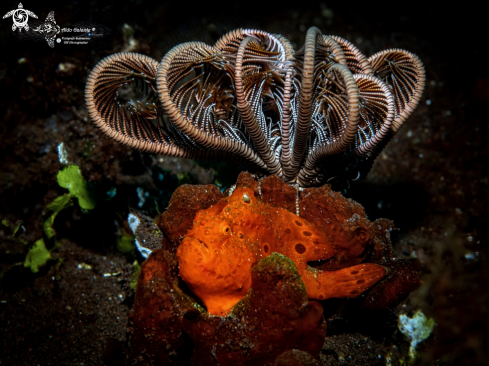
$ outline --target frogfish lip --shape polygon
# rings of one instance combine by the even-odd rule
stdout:
[[[185,237],[182,241],[177,250],[177,257],[179,261],[180,265],[187,262],[201,265],[211,261],[214,256],[214,252],[211,250],[209,245],[197,238],[193,237]]]

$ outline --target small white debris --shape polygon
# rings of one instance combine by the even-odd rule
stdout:
[[[68,154],[66,150],[63,142],[61,142],[57,147],[58,152],[58,156],[60,164],[67,165],[68,163]]]
[[[465,254],[465,258],[468,260],[474,260],[475,258],[475,257],[474,253],[470,252],[469,252]]]
[[[82,269],[91,270],[92,268],[92,266],[88,264],[84,263],[80,263],[76,266],[78,266],[78,269]]]
[[[109,198],[113,198],[116,194],[116,189],[115,187],[111,187],[106,193]]]
[[[431,103],[431,100],[427,99],[429,100],[426,100],[426,104],[428,105],[431,105],[432,101]]]
[[[429,319],[423,314],[421,310],[418,310],[411,319],[407,315],[403,314],[399,315],[398,328],[403,334],[410,339],[410,346],[409,355],[412,361],[416,358],[416,354],[415,349],[418,344],[429,337],[432,331],[435,324],[433,319]]]
[[[18,64],[23,64],[27,62],[26,58],[23,57],[18,59]]]
[[[140,222],[139,218],[131,213],[128,216],[128,223],[130,228],[133,233],[134,234],[135,234],[138,226],[139,226]]]
[[[75,65],[71,63],[67,62],[68,63],[60,63],[58,66],[58,72],[63,73],[68,73],[75,69]]]
[[[138,207],[141,208],[142,208],[146,200],[149,196],[149,192],[144,192],[143,188],[139,187],[137,188],[138,202]]]
[[[137,42],[134,38],[134,32],[135,32],[134,28],[129,25],[125,23],[122,28],[123,37],[125,45],[123,50],[126,52],[130,52],[135,50],[137,46]]]
[[[138,217],[131,213],[128,216],[128,223],[130,228],[134,235],[136,235],[136,230],[140,223],[140,221]],[[141,245],[136,236],[135,243],[137,248],[143,257],[146,258],[150,255],[152,251],[149,249]]]
[[[105,273],[104,272],[103,277],[113,277],[121,275],[121,273],[119,270],[118,272],[109,273]]]

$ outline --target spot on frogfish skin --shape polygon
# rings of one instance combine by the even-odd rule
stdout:
[[[306,252],[306,248],[303,244],[299,243],[295,245],[295,249],[297,253],[302,254]]]
[[[177,250],[177,256],[179,263],[179,274],[189,287],[205,304],[209,313],[216,315],[227,315],[235,304],[246,295],[251,285],[251,267],[262,258],[276,252],[287,256],[295,263],[305,285],[308,297],[314,299],[325,299],[335,297],[356,297],[372,286],[385,275],[385,268],[375,264],[363,264],[360,272],[356,266],[335,271],[312,271],[306,262],[329,259],[335,255],[335,250],[330,240],[318,227],[304,219],[298,219],[296,215],[284,209],[271,206],[256,200],[250,188],[237,188],[232,195],[221,200],[220,207],[227,207],[218,211],[212,207],[198,212],[194,221],[203,221],[205,225],[192,225]],[[237,223],[228,215],[230,207],[241,224],[253,227],[255,229],[237,230]],[[242,204],[247,195],[250,199],[251,204]],[[210,249],[205,251],[201,249],[203,244]],[[225,225],[213,225],[214,222],[220,222]],[[357,276],[361,271],[361,278]]]

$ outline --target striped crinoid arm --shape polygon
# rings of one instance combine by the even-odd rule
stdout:
[[[146,56],[134,53],[118,53],[107,57],[100,61],[91,72],[88,78],[85,93],[86,104],[90,115],[95,124],[107,135],[117,141],[131,147],[150,152],[189,158],[199,156],[203,152],[195,144],[173,126],[163,112],[158,100],[155,79],[158,66],[157,61]]]
[[[346,123],[350,122],[349,116],[342,115],[337,110],[344,112],[346,108],[345,98],[338,98],[337,92],[334,100],[327,98],[324,90],[320,93],[324,95],[322,105],[316,104],[317,113],[313,114],[313,125],[310,144],[312,151],[310,158],[322,151],[323,155],[317,158],[315,170],[308,175],[316,177],[311,183],[316,184],[320,183],[339,174],[343,176],[348,171],[348,179],[358,178],[368,171],[374,159],[392,136],[391,127],[395,111],[395,105],[393,97],[387,85],[378,78],[374,76],[356,73],[353,77],[358,89],[358,128],[351,143],[346,147],[346,142],[340,147],[335,145],[335,138],[338,143],[340,138],[345,138],[349,133],[343,132],[340,124],[333,122],[340,117]],[[328,117],[324,112],[325,108],[329,108],[331,113]],[[341,166],[349,167],[344,172]],[[319,106],[324,110],[321,114]],[[340,131],[336,130],[339,125]]]
[[[355,138],[354,144],[351,145],[351,149],[355,155],[361,155],[368,154],[388,136],[391,128],[395,112],[395,104],[393,96],[389,88],[383,81],[376,77],[370,75],[360,74],[355,74],[354,78],[357,84],[359,91],[359,103],[360,109],[359,113],[360,117],[358,129]]]
[[[389,87],[394,97],[395,103],[395,116],[391,128],[393,133],[397,132],[405,121],[415,109],[422,95],[425,84],[425,72],[423,64],[416,55],[407,51],[400,49],[389,49],[375,54],[368,59],[372,66],[375,75],[384,81]]]
[[[223,36],[215,45],[231,63],[234,73],[238,108],[240,115],[257,151],[267,166],[268,172],[282,177],[282,170],[280,162],[282,126],[284,118],[284,86],[286,67],[290,66],[293,55],[293,50],[286,37],[273,35],[266,32],[249,29],[239,29]]]
[[[281,117],[283,106],[283,91],[281,75],[275,70],[274,61],[278,61],[280,53],[265,49],[268,44],[263,44],[254,37],[247,36],[241,42],[236,56],[235,69],[235,81],[238,110],[249,134],[260,156],[267,165],[267,169],[271,174],[282,175],[279,159],[272,149],[273,143],[272,137],[273,125],[278,125]],[[270,122],[269,124],[265,114],[268,109]]]
[[[294,176],[298,174],[306,152],[307,141],[309,140],[311,129],[314,119],[313,112],[317,111],[315,97],[320,84],[331,68],[336,65],[346,65],[347,61],[341,46],[332,38],[322,35],[320,30],[316,27],[311,27],[308,31],[306,37],[306,41],[303,47],[296,55],[296,66],[298,81],[300,85],[298,118],[295,128],[291,164],[291,171]]]
[[[339,44],[342,49],[346,59],[347,66],[353,74],[359,74],[374,75],[373,71],[372,66],[366,57],[351,43],[345,39],[341,37],[333,35],[329,37]]]
[[[248,160],[253,164],[263,169],[267,167],[250,142],[249,137],[237,108],[236,95],[228,61],[224,58],[218,49],[200,42],[190,42],[176,46],[166,54],[159,66],[157,74],[157,84],[161,103],[176,127],[193,141],[206,148],[229,156],[227,160],[237,156]]]
[[[216,43],[214,47],[222,52],[223,56],[232,64],[234,65],[241,42],[247,37],[255,38],[258,42],[254,45],[251,45],[245,57],[245,62],[248,60],[253,58],[260,59],[263,61],[273,61],[283,63],[292,59],[294,55],[294,51],[291,44],[285,37],[268,33],[264,31],[251,29],[238,29],[230,32],[221,37]],[[275,59],[269,57],[271,56],[276,56]],[[257,52],[253,53],[253,48]],[[285,68],[283,64],[281,68]]]
[[[314,108],[311,119],[314,123],[311,132],[308,153],[304,165],[299,174],[299,183],[304,186],[312,184],[318,175],[318,164],[324,159],[329,156],[343,152],[348,149],[355,140],[358,130],[360,118],[359,90],[354,77],[346,66],[339,64],[334,64],[327,72],[323,72],[322,80],[314,96]]]
[[[294,137],[295,127],[298,115],[298,98],[296,97],[300,88],[298,82],[294,77],[295,71],[293,67],[289,67],[286,72],[284,84],[283,109],[281,128],[281,144],[282,142],[280,160],[282,167],[284,181],[289,182],[294,180],[296,175],[296,170],[292,165],[292,142]]]
[[[326,71],[335,64],[341,64],[348,67],[348,60],[345,54],[344,49],[334,38],[325,35],[321,35],[323,36],[317,38],[315,61],[315,67],[314,78],[316,82],[316,86],[319,80],[321,73]]]

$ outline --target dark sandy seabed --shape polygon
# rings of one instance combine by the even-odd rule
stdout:
[[[369,319],[342,317],[325,305],[328,333],[321,356],[324,365],[385,365],[388,352],[406,354],[410,344],[396,327],[399,313],[411,315],[419,308],[437,323],[430,337],[418,346],[420,365],[474,365],[487,363],[488,315],[488,204],[489,180],[487,165],[489,151],[488,124],[489,82],[482,48],[476,47],[484,26],[483,16],[471,7],[438,9],[428,4],[379,4],[373,2],[360,5],[298,1],[294,8],[273,2],[228,4],[215,7],[203,2],[197,7],[182,1],[171,4],[141,1],[27,2],[23,5],[43,19],[53,10],[61,28],[85,19],[107,26],[112,32],[103,39],[86,46],[57,45],[53,50],[44,42],[32,42],[13,36],[9,18],[0,23],[1,45],[0,68],[0,219],[23,226],[14,238],[11,228],[0,225],[0,365],[104,365],[102,356],[108,339],[122,340],[135,293],[129,288],[134,258],[117,251],[115,243],[130,208],[141,209],[151,216],[164,209],[174,189],[181,183],[213,183],[217,165],[209,171],[191,162],[137,152],[106,139],[89,121],[83,98],[86,79],[92,67],[104,56],[130,48],[131,38],[126,23],[133,29],[134,50],[159,60],[172,46],[185,41],[200,40],[211,44],[227,31],[240,27],[251,27],[285,35],[297,49],[303,44],[307,28],[316,25],[326,34],[336,34],[353,42],[367,56],[386,48],[403,48],[417,54],[426,66],[427,84],[420,105],[376,161],[368,177],[352,184],[345,194],[363,204],[370,219],[384,217],[394,221],[396,228],[391,239],[398,258],[420,258],[422,286],[397,308]],[[70,161],[80,166],[84,176],[101,190],[116,188],[116,195],[88,215],[76,205],[61,212],[54,223],[60,247],[52,252],[53,260],[36,274],[22,266],[29,246],[41,237],[42,211],[53,199],[67,192],[56,183],[56,174],[61,167],[56,147],[63,141]],[[224,186],[235,179],[239,171],[217,177]],[[1,3],[2,14],[18,7],[15,0]],[[137,188],[146,200],[141,208]]]

